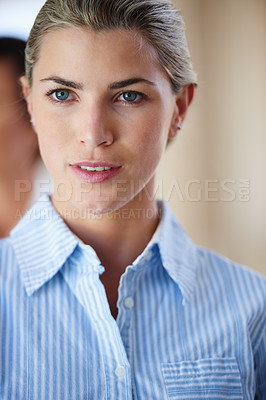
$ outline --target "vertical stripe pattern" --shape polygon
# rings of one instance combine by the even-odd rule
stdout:
[[[162,202],[163,216],[158,231],[145,250],[132,265],[127,266],[120,280],[117,305],[119,311],[116,321],[111,315],[104,287],[99,277],[108,266],[103,267],[94,250],[72,234],[54,209],[48,197],[42,197],[12,231],[10,238],[0,240],[0,400],[149,400],[252,399],[266,400],[266,279],[252,271],[206,249],[195,246],[180,226],[166,204]]]

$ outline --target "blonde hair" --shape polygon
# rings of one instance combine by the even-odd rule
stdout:
[[[185,27],[184,22],[179,10],[175,9],[170,0],[47,0],[37,16],[28,40],[25,53],[26,58],[25,65],[26,75],[29,87],[32,85],[32,71],[34,66],[38,60],[40,49],[43,37],[52,30],[63,28],[89,28],[97,31],[115,29],[121,29],[134,30],[138,31],[157,52],[159,64],[166,70],[171,82],[174,92],[178,93],[184,86],[191,83],[196,84],[197,82],[196,75],[193,69],[191,61],[185,33]]]

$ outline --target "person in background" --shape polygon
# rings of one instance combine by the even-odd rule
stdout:
[[[36,175],[36,170],[39,165],[39,154],[37,137],[34,132],[22,93],[19,78],[24,72],[24,53],[26,43],[22,40],[14,38],[9,38],[1,37],[0,40],[0,237],[8,236],[11,229],[34,201],[34,186],[33,182]]]

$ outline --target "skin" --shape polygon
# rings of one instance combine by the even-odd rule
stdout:
[[[0,59],[0,173],[2,177],[6,173],[10,177],[10,173],[19,169],[26,169],[36,155],[37,145],[36,137],[32,130],[28,115],[24,104],[18,78],[11,61],[4,59]],[[25,158],[22,151],[26,152],[30,155],[26,158]]]
[[[153,195],[154,189],[155,172],[166,146],[168,138],[174,138],[178,131],[178,124],[182,124],[188,107],[193,97],[193,85],[186,86],[178,96],[173,93],[169,78],[157,61],[154,49],[138,36],[124,30],[117,30],[98,32],[82,29],[68,29],[50,31],[43,40],[38,61],[34,67],[32,88],[28,88],[26,79],[22,78],[23,89],[39,140],[40,149],[45,165],[55,181],[56,189],[52,199],[54,205],[72,231],[86,243],[92,245],[106,270],[101,279],[104,284],[112,313],[115,317],[117,311],[115,306],[119,279],[126,266],[133,262],[144,249],[155,231],[159,221],[156,201]],[[73,172],[71,165],[83,160],[107,162],[121,166],[118,175],[99,184],[86,184]],[[50,92],[57,89],[66,89],[70,91],[68,99],[58,104],[56,94]],[[115,83],[133,78],[140,78],[150,83],[143,81],[117,88],[111,88]],[[52,77],[58,77],[62,80],[76,82],[69,87],[48,80]],[[134,102],[126,102],[123,92],[139,92]],[[57,183],[63,180],[68,184],[58,186]],[[139,219],[139,210],[143,211]],[[88,218],[83,218],[86,211]]]
[[[11,61],[2,57],[0,60],[0,202],[1,206],[0,211],[0,237],[4,237],[8,235],[11,229],[18,221],[17,215],[20,216],[25,212],[31,195],[31,184],[38,152],[38,145],[36,136],[32,129],[23,99],[17,74]],[[27,186],[22,194],[16,197],[15,188],[15,180],[22,180],[28,182]]]

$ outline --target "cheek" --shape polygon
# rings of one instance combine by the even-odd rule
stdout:
[[[62,129],[56,125],[55,125],[54,121],[49,118],[43,118],[41,119],[36,116],[34,121],[35,129],[37,134],[39,146],[41,157],[47,169],[51,176],[56,177],[57,175],[57,171],[59,172],[62,167],[62,159],[64,156],[64,139],[62,133]]]
[[[37,134],[42,155],[48,153],[54,154],[59,152],[62,152],[66,144],[69,139],[70,133],[69,125],[67,119],[61,116],[51,112],[39,111],[42,108],[39,108],[34,114],[34,124]]]
[[[134,134],[128,137],[127,144],[127,148],[130,149],[131,155],[129,158],[132,162],[131,167],[132,165],[131,175],[133,180],[139,185],[146,184],[154,174],[164,151],[167,138],[167,130],[163,124],[161,118],[155,115],[147,119],[141,121],[141,123],[135,126]]]
[[[141,157],[144,159],[142,161],[146,163],[153,162],[157,162],[160,158],[164,150],[168,134],[167,123],[163,123],[164,119],[160,113],[156,114],[150,114],[148,118],[147,117],[140,120],[137,127],[132,131],[136,133],[134,136],[136,155],[137,157]]]

